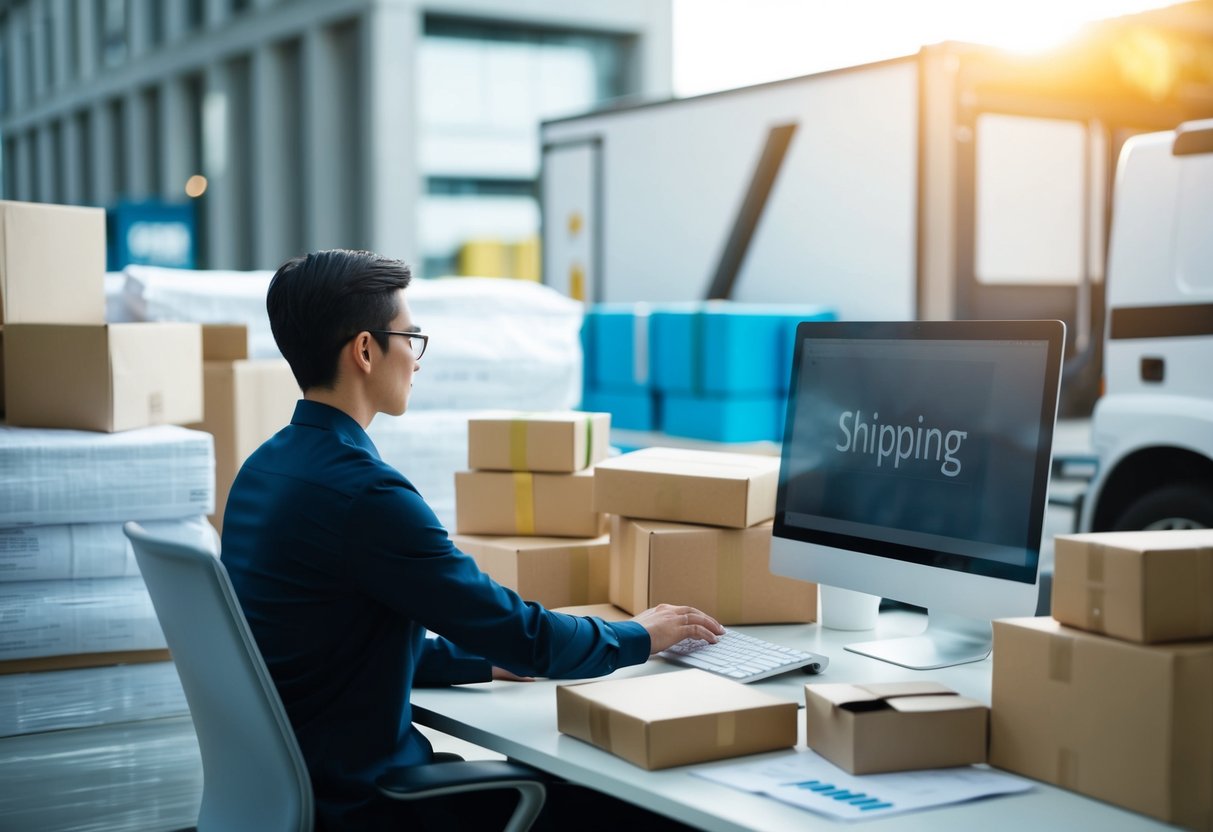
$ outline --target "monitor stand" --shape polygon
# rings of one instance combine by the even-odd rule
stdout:
[[[989,620],[972,619],[947,613],[928,613],[927,626],[922,634],[915,636],[854,643],[845,646],[846,650],[911,669],[927,670],[983,660],[990,654],[992,647],[992,626]]]

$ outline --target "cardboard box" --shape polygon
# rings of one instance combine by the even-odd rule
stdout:
[[[594,506],[597,511],[631,517],[742,528],[773,519],[780,461],[778,457],[654,447],[644,449],[605,460],[595,468]]]
[[[557,715],[559,731],[591,743],[644,768],[652,770],[792,747],[797,743],[796,704],[715,675],[694,669],[557,687]]]
[[[874,773],[971,765],[986,762],[989,709],[979,702],[961,697],[948,688],[932,681],[864,684],[806,684],[806,741],[809,747],[844,770],[857,775]]]
[[[105,324],[104,282],[106,249],[105,213],[104,209],[6,201],[0,201],[0,324],[31,323]]]
[[[1099,533],[1056,537],[1054,582],[1052,601],[1054,618],[1067,625],[1141,643],[1213,638],[1213,529]]]
[[[203,367],[204,409],[202,421],[189,427],[211,433],[214,438],[215,462],[215,512],[211,517],[212,524],[221,531],[226,502],[232,483],[242,464],[257,447],[289,423],[301,394],[287,361],[280,359],[205,361]]]
[[[1186,827],[1213,831],[1213,642],[1146,646],[1068,628],[1049,617],[998,620],[994,624],[990,764]]]
[[[9,425],[106,431],[112,432],[160,424],[186,424],[196,422],[203,416],[201,342],[200,325],[188,323],[131,323],[104,325],[39,324],[15,324],[5,327],[5,352],[6,417]]]
[[[609,603],[565,606],[552,609],[552,611],[579,616],[596,617],[608,622],[628,621],[632,618],[631,614]]]
[[[587,389],[583,391],[582,406],[583,410],[606,412],[610,414],[612,427],[628,430],[649,431],[656,430],[658,426],[658,397],[648,388],[639,388],[632,390]]]
[[[782,439],[782,420],[787,401],[780,395],[748,396],[702,395],[671,393],[662,398],[661,429],[668,434],[718,442],[739,442],[778,441]]]
[[[602,603],[607,597],[608,569],[610,544],[606,536],[583,540],[543,537],[493,537],[457,535],[452,540],[458,548],[472,556],[481,569],[499,583],[514,590],[526,600],[538,602],[548,608]]]
[[[236,361],[248,358],[248,332],[246,324],[202,324],[202,348],[204,361]]]
[[[606,534],[606,518],[593,507],[594,481],[593,469],[572,474],[478,471],[457,472],[455,476],[456,529],[459,534],[546,536],[590,538]]]
[[[468,467],[474,470],[522,471],[563,473],[571,473],[588,468],[607,457],[609,448],[610,414],[565,411],[545,413],[507,413],[473,417],[468,420]]]
[[[693,606],[715,617],[721,624],[800,623],[816,620],[816,585],[770,573],[769,563],[772,526],[770,522],[745,529],[729,529],[611,516],[610,602],[635,614],[663,602]]]

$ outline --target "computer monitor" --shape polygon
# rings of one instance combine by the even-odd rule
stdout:
[[[770,567],[775,574],[868,593],[928,608],[928,626],[921,636],[848,645],[846,649],[908,667],[925,669],[984,659],[991,650],[991,619],[1034,614],[1037,605],[1039,561],[1065,330],[1060,321],[960,321],[952,322],[803,322],[798,325],[785,425]]]

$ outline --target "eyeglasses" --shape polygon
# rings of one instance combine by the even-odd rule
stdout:
[[[424,353],[428,345],[428,335],[416,332],[395,331],[389,330],[366,330],[366,332],[389,335],[397,335],[405,337],[409,340],[409,345],[415,360],[419,360]]]

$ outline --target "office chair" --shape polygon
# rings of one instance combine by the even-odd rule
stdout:
[[[197,546],[154,537],[135,522],[127,522],[123,528],[130,541],[178,673],[194,723],[203,765],[203,794],[196,830],[209,832],[312,832],[314,821],[313,796],[309,776],[287,715],[237,600],[225,568],[214,554]],[[409,800],[489,789],[513,788],[519,792],[520,799],[505,832],[526,832],[540,812],[546,795],[542,772],[507,761],[458,761],[389,770],[376,785],[390,798]]]

